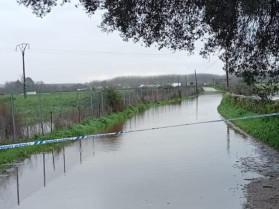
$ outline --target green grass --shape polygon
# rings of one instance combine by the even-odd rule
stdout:
[[[266,143],[273,147],[274,147],[279,150],[279,116],[275,116],[273,117],[250,119],[236,121],[232,122],[249,134],[254,137],[261,140]],[[242,107],[238,104],[232,102],[232,101],[227,94],[222,100],[221,104],[219,105],[218,110],[223,117],[227,118],[231,118],[249,116],[255,115],[259,114],[259,113],[252,111]],[[252,105],[246,104],[245,106],[242,100],[241,105],[244,106],[249,107]],[[246,101],[247,103],[250,101]]]
[[[142,112],[152,107],[169,104],[181,102],[181,99],[173,99],[171,100],[166,100],[164,101],[145,104],[140,104],[136,106],[131,106],[121,112],[111,114],[100,118],[88,119],[84,121],[80,124],[74,124],[70,127],[58,130],[55,130],[51,133],[39,137],[39,140],[55,139],[68,137],[72,137],[93,134],[106,132],[104,131],[108,130],[112,126],[127,119],[140,112]],[[4,172],[11,163],[21,161],[29,157],[33,154],[52,151],[52,150],[61,148],[66,144],[64,143],[53,143],[55,144],[38,145],[34,146],[17,148],[5,150],[0,150],[0,172]],[[33,141],[38,139],[34,137],[34,138],[25,141]],[[184,97],[184,99],[188,99],[193,97]],[[66,142],[67,143],[71,142]]]
[[[40,110],[42,110],[42,114],[43,118],[49,118],[51,112],[58,114],[62,112],[63,114],[75,111],[77,111],[78,105],[83,106],[89,106],[90,102],[91,94],[95,104],[100,97],[100,92],[96,91],[83,91],[81,92],[66,92],[58,93],[60,92],[54,93],[46,93],[34,95],[27,95],[27,99],[24,99],[23,95],[18,94],[14,95],[14,101],[15,111],[24,117],[27,124],[31,124],[34,123],[34,119],[39,117]],[[0,102],[7,104],[9,107],[11,104],[11,95],[5,95],[0,97]]]

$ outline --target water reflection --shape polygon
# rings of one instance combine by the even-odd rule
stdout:
[[[17,203],[19,206],[20,202],[19,189],[19,180],[18,167],[15,167],[16,176],[17,188]]]
[[[118,124],[116,124],[114,125],[109,127],[107,131],[108,133],[113,132],[118,132],[123,130],[124,121],[123,123],[123,121]]]
[[[66,162],[65,151],[65,147],[63,147],[63,166],[64,170],[63,168],[64,174],[66,174]]]
[[[196,115],[196,121],[198,121],[198,110],[199,100],[197,96],[196,101],[196,111],[195,109]]]
[[[53,168],[53,171],[55,171],[55,162],[54,151],[52,149],[52,153],[51,151],[52,155]]]
[[[229,157],[230,155],[230,128],[228,124],[227,125],[227,150]]]
[[[228,128],[234,132],[234,134],[238,135],[245,139],[246,139],[250,136],[248,135],[240,129],[231,123],[229,122],[228,121],[227,126]]]
[[[79,143],[80,147],[79,145],[80,157],[80,164],[82,164],[82,143],[80,139]]]
[[[44,183],[44,188],[46,185],[46,174],[45,161],[45,153],[43,153],[43,169]]]
[[[226,123],[227,133],[227,148],[228,156],[230,156],[231,142],[231,138],[234,139],[236,137],[241,137],[243,139],[248,139],[249,135],[248,135],[240,129],[230,122],[228,122]]]

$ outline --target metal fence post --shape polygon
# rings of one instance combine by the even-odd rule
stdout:
[[[11,104],[12,118],[13,133],[13,137],[12,142],[13,144],[15,142],[16,134],[16,129],[15,118],[14,103],[14,98],[12,93],[11,95]]]
[[[52,133],[53,123],[53,112],[51,110],[50,115],[50,127]]]
[[[93,96],[91,91],[90,97],[91,111],[91,115],[93,118],[94,114],[93,101]]]
[[[40,114],[40,121],[41,127],[42,135],[44,135],[43,120],[42,107],[41,97],[41,94],[39,94],[39,100]]]
[[[60,116],[61,122],[63,121],[63,117],[62,106],[62,94],[60,91]],[[63,123],[61,123],[61,124],[62,124]]]
[[[101,90],[100,94],[101,100],[101,113],[103,116],[104,112],[103,114],[104,110],[104,105],[103,94]]]
[[[77,90],[77,102],[78,114],[78,118],[79,124],[81,121],[81,116],[80,109],[80,105],[79,94]]]

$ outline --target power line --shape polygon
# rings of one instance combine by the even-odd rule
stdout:
[[[108,51],[100,51],[82,50],[73,50],[55,49],[49,49],[37,48],[33,48],[32,50],[44,52],[51,52],[66,53],[83,54],[104,54],[121,55],[141,55],[150,56],[148,55],[157,56],[165,56],[170,54],[163,54],[153,53],[149,53],[131,52],[126,52]]]
[[[62,54],[78,54],[83,55],[98,54],[102,54],[121,55],[132,55],[149,56],[169,56],[172,54],[160,53],[150,53],[132,52],[128,52],[110,51],[100,51],[82,50],[59,49],[43,48],[33,48],[29,50],[31,51],[29,52],[38,52],[51,54],[55,53]],[[10,47],[0,47],[0,49],[6,50],[8,51],[12,51],[12,48]]]

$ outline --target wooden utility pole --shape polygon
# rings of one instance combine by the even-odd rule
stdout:
[[[227,52],[226,50],[226,54],[225,57],[226,55],[225,60],[226,64],[225,62],[226,77],[226,87],[229,88],[229,77],[228,62],[228,57]]]
[[[16,52],[18,48],[19,49],[20,49],[22,54],[23,68],[23,89],[24,97],[26,100],[26,84],[25,69],[25,62],[24,58],[25,54],[25,51],[27,47],[30,48],[30,45],[27,43],[23,43],[16,46]]]

